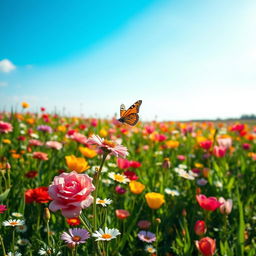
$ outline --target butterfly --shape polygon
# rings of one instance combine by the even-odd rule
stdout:
[[[142,100],[138,100],[131,106],[126,111],[125,106],[123,103],[120,107],[120,119],[117,120],[120,122],[125,123],[132,126],[136,125],[139,119],[139,114],[138,116],[140,105],[142,104]]]

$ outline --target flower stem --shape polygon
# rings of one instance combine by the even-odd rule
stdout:
[[[13,227],[12,240],[12,247],[13,255],[15,255],[15,227]]]
[[[0,239],[2,248],[3,254],[6,255],[6,253],[3,239],[1,235],[0,234]]]
[[[99,169],[96,173],[94,179],[95,177],[95,189],[94,194],[93,211],[93,228],[95,232],[97,229],[97,220],[96,203],[97,197],[99,185],[99,181],[101,172],[105,161],[108,154],[109,153],[105,153],[103,156],[101,164]]]

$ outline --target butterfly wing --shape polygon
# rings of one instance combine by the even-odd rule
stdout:
[[[142,100],[138,100],[140,101],[135,102],[129,109],[121,113],[121,109],[120,111],[121,117],[122,118],[129,116],[131,114],[135,114],[139,113],[139,109],[141,104],[142,104]]]
[[[133,113],[129,114],[129,115],[122,118],[123,123],[125,123],[132,126],[136,125],[139,119],[139,115],[136,113]]]
[[[125,111],[126,113],[125,105],[123,104],[121,104],[120,109],[120,117],[124,116]]]

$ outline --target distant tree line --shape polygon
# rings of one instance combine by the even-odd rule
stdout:
[[[255,120],[256,119],[256,115],[254,114],[244,114],[239,118],[242,120]]]

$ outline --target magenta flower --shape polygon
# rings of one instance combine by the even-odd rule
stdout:
[[[6,205],[0,205],[0,213],[2,213],[7,210]]]
[[[128,154],[127,148],[122,145],[116,143],[112,141],[109,141],[99,137],[98,135],[92,135],[87,141],[88,144],[94,144],[98,145],[99,148],[108,152],[112,155],[116,155],[114,156],[119,157],[125,158]]]
[[[13,129],[12,125],[11,124],[6,122],[0,121],[0,133],[7,133],[12,131]]]
[[[93,200],[91,193],[95,188],[92,183],[92,179],[86,174],[79,174],[74,171],[70,173],[63,173],[59,176],[55,176],[53,181],[48,190],[50,195],[53,200],[49,205],[49,209],[54,212],[61,210],[63,217],[69,218],[78,217],[83,209],[88,207],[92,204]]]
[[[224,157],[226,153],[227,149],[226,147],[216,146],[214,146],[213,154],[217,157],[220,158]]]
[[[151,243],[155,241],[156,239],[156,237],[154,233],[147,231],[143,231],[143,230],[138,233],[138,238],[142,241],[149,243]]]
[[[77,244],[78,245],[82,243],[85,243],[86,241],[90,236],[89,232],[85,229],[79,228],[75,228],[73,229],[69,229],[69,233],[65,232],[62,233],[61,238],[63,240],[70,245],[72,245],[74,248]]]
[[[216,197],[208,197],[208,199],[205,195],[201,194],[200,195],[196,195],[196,199],[200,206],[201,207],[206,210],[209,211],[213,211],[220,207],[223,204],[221,203],[220,203]]]
[[[52,128],[50,126],[46,125],[39,125],[37,128],[38,131],[40,131],[48,133],[52,133]]]

